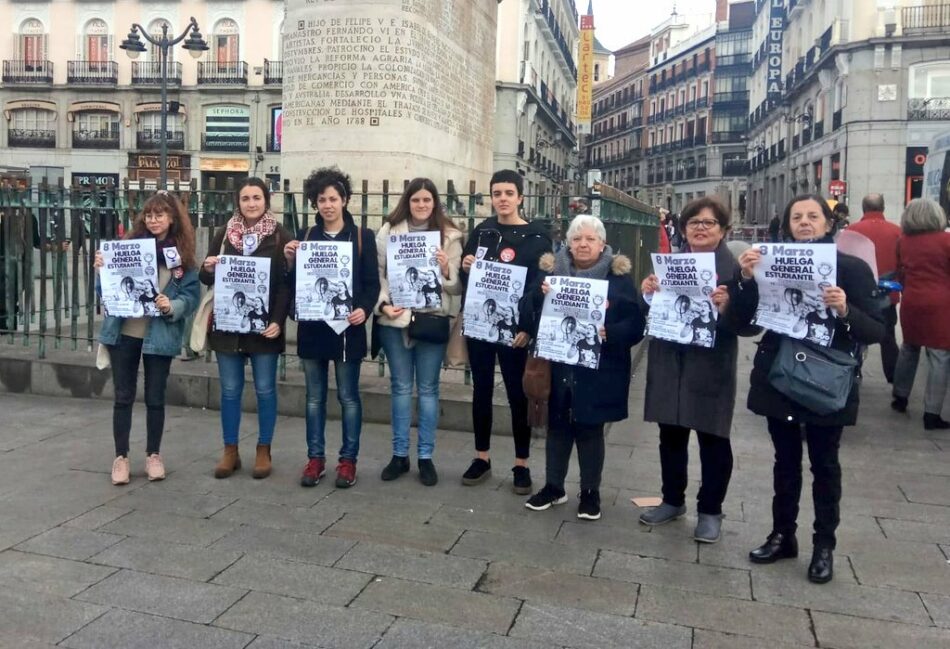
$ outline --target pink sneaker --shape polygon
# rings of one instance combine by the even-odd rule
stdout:
[[[128,457],[119,456],[115,458],[112,466],[111,477],[112,483],[115,485],[124,485],[130,483],[130,467]]]
[[[149,481],[155,481],[164,480],[166,476],[165,469],[162,458],[157,452],[148,456],[146,460],[146,471]]]

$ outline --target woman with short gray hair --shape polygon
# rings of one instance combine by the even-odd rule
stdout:
[[[924,400],[923,426],[927,430],[950,429],[950,423],[941,417],[950,373],[950,331],[946,326],[950,313],[950,233],[946,232],[947,216],[937,202],[927,199],[915,199],[907,205],[901,219],[902,237],[898,241],[898,277],[903,286],[900,316],[903,340],[895,370],[892,409],[905,413],[913,385],[920,349],[925,346],[928,366],[928,374]]]

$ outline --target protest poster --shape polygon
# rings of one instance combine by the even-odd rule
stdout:
[[[441,273],[435,255],[440,247],[441,235],[437,230],[390,235],[387,247],[387,278],[389,285],[390,301],[393,306],[421,310],[437,310],[442,308],[442,288]]]
[[[768,329],[798,339],[803,339],[822,346],[831,346],[834,332],[834,315],[824,304],[822,295],[825,288],[836,285],[836,248],[835,244],[781,243],[777,244],[758,244],[762,259],[753,272],[759,293],[759,302],[753,323]]]
[[[519,303],[524,291],[527,267],[477,260],[471,267],[463,312],[463,331],[465,336],[511,347],[516,335],[519,315]]]
[[[353,244],[349,241],[301,241],[297,250],[295,266],[295,298],[296,320],[301,321],[346,321],[353,309]]]
[[[269,300],[271,259],[267,257],[250,257],[230,255],[220,255],[215,270],[214,297],[214,328],[218,331],[245,333],[262,333],[269,323]]]
[[[139,239],[103,241],[100,247],[103,263],[99,275],[103,306],[107,315],[125,318],[156,317],[162,315],[154,302],[160,291],[156,259],[156,249],[154,237]]]
[[[549,276],[546,280],[551,287],[544,300],[536,343],[536,351],[538,356],[552,361],[594,369],[598,368],[602,341],[598,330],[604,325],[608,286],[607,280],[585,279],[562,276]]]
[[[659,280],[660,290],[653,293],[648,316],[647,332],[655,338],[673,342],[709,348],[714,347],[718,312],[711,300],[716,284],[715,253],[652,254],[654,273]]]

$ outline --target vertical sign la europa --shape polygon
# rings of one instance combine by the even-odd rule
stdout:
[[[783,92],[782,74],[783,60],[783,42],[785,27],[785,15],[784,0],[770,0],[769,27],[767,41],[767,99],[772,100],[780,100]]]
[[[577,70],[577,131],[581,134],[591,134],[594,53],[594,18],[589,8],[588,15],[580,16],[580,41],[578,49],[579,59]]]

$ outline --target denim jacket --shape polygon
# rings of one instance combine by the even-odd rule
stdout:
[[[150,318],[143,343],[142,353],[163,356],[176,356],[180,353],[185,322],[197,310],[200,288],[197,270],[186,270],[181,279],[171,278],[161,292],[169,298],[172,309],[170,315]],[[106,316],[99,335],[99,342],[106,345],[114,345],[118,343],[124,318],[113,316]]]

